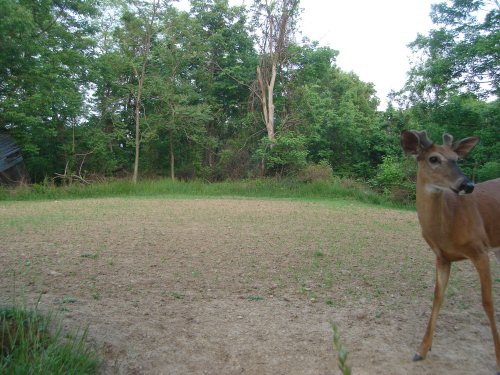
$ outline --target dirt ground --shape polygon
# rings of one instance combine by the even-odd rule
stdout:
[[[439,318],[432,351],[425,361],[414,363],[411,359],[423,334],[430,311],[434,280],[434,257],[421,238],[415,212],[401,211],[368,206],[353,202],[312,202],[277,200],[213,199],[139,199],[130,198],[45,202],[0,202],[0,304],[24,303],[31,307],[39,298],[41,310],[58,311],[67,329],[88,328],[90,341],[103,359],[100,374],[312,374],[316,375],[339,374],[332,344],[331,321],[337,324],[355,374],[468,374],[494,374],[494,351],[489,327],[481,306],[478,279],[471,265],[465,262],[454,265],[446,300]],[[499,288],[500,268],[492,261],[497,311],[500,301]]]

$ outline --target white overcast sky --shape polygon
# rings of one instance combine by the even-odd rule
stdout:
[[[387,94],[392,90],[400,90],[404,84],[409,67],[409,58],[411,54],[407,46],[410,42],[414,41],[419,32],[425,34],[433,26],[430,18],[431,2],[436,4],[437,0],[332,0],[328,1],[314,0],[301,0],[301,6],[304,10],[302,17],[302,33],[310,39],[319,41],[321,45],[328,46],[339,51],[337,62],[339,67],[346,71],[354,71],[363,81],[375,83],[376,92],[382,103],[381,109],[385,109]]]
[[[380,109],[385,109],[387,94],[392,90],[400,90],[404,84],[409,67],[410,50],[406,46],[414,40],[419,32],[425,34],[433,26],[430,17],[431,3],[441,2],[437,0],[301,0],[300,4],[303,10],[300,28],[303,36],[319,42],[321,46],[328,46],[340,52],[337,60],[338,66],[344,71],[356,73],[362,81],[374,83],[381,105]],[[231,5],[251,5],[252,0],[228,0]],[[188,1],[181,0],[181,4]]]

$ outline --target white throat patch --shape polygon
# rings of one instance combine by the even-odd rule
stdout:
[[[445,188],[436,185],[430,184],[426,184],[425,187],[425,191],[428,193],[439,193],[447,190],[449,189]]]

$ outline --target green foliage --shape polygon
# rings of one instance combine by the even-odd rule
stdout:
[[[188,12],[176,9],[171,1],[160,2],[151,24],[152,3],[65,0],[45,2],[4,0],[0,4],[0,130],[9,132],[20,146],[31,180],[46,189],[43,181],[65,182],[100,179],[104,176],[128,177],[134,163],[135,145],[135,109],[140,109],[140,169],[144,175],[171,176],[183,179],[200,178],[211,181],[259,176],[295,176],[304,181],[326,180],[332,175],[370,181],[379,190],[391,195],[413,196],[396,171],[400,154],[399,133],[404,129],[426,129],[436,141],[446,131],[457,138],[478,135],[482,141],[462,164],[464,172],[480,180],[496,176],[496,162],[500,161],[499,100],[485,102],[482,97],[498,88],[498,59],[493,48],[498,37],[498,10],[487,9],[483,17],[474,18],[485,1],[455,1],[433,6],[433,18],[439,28],[426,37],[419,36],[412,47],[425,58],[411,72],[408,86],[395,99],[410,106],[404,109],[389,108],[383,113],[376,111],[379,103],[373,84],[361,81],[355,73],[344,72],[336,66],[337,51],[306,39],[299,43],[290,39],[282,53],[275,86],[275,140],[262,139],[266,131],[260,111],[260,93],[255,82],[257,65],[268,58],[257,51],[255,40],[262,34],[251,21],[264,20],[252,11],[267,8],[257,1],[250,9],[230,6],[228,0],[191,0]],[[138,100],[138,77],[143,64],[145,68],[141,99]],[[295,12],[287,35],[297,35]],[[477,85],[475,78],[492,81],[491,86]],[[150,30],[151,44],[145,43],[144,34]]]
[[[397,157],[388,155],[383,158],[383,162],[378,166],[376,175],[371,181],[372,185],[378,190],[389,196],[396,201],[407,204],[414,201],[416,192],[415,189],[416,163],[414,159]]]
[[[95,30],[90,20],[97,15],[96,1],[92,0],[80,1],[69,0],[57,1],[45,1],[42,6],[38,1],[19,1],[7,0],[0,3],[0,130],[8,130],[20,145],[30,174],[35,180],[42,179],[45,175],[63,171],[67,160],[65,146],[71,138],[71,133],[66,131],[65,127],[77,123],[85,108],[83,93],[88,86],[89,72],[93,57],[94,35]]]
[[[348,352],[345,346],[342,342],[338,329],[337,325],[335,323],[331,323],[331,328],[333,332],[333,347],[337,354],[337,360],[338,366],[340,370],[343,375],[352,375],[351,365],[347,364]]]
[[[307,183],[294,179],[269,179],[257,179],[208,183],[199,180],[183,181],[167,179],[149,180],[141,180],[136,185],[127,180],[111,181],[86,185],[70,185],[61,187],[37,184],[9,191],[0,191],[0,200],[8,201],[70,199],[82,199],[87,198],[132,196],[139,197],[166,196],[193,197],[224,197],[228,196],[241,197],[283,198],[306,199],[351,199],[366,203],[378,205],[395,205],[390,200],[372,191],[365,185],[354,180],[333,178],[327,181],[319,181]]]
[[[71,339],[63,337],[62,327],[52,315],[44,316],[37,310],[31,311],[15,307],[2,307],[0,311],[0,372],[7,374],[55,374],[96,374],[99,364],[96,355],[88,348],[85,341],[87,334],[85,330],[82,335],[76,335]]]
[[[296,68],[292,77],[287,104],[288,109],[294,113],[296,126],[307,138],[308,159],[314,162],[327,160],[337,175],[364,177],[370,176],[374,166],[379,162],[380,155],[375,148],[382,133],[379,127],[380,123],[376,110],[378,102],[375,96],[373,85],[362,82],[355,74],[342,72],[334,64],[338,52],[312,43],[294,47],[291,62]]]
[[[415,41],[410,44],[417,58],[409,74],[409,80],[405,89],[411,103],[423,102],[444,103],[449,97],[465,90],[485,99],[492,95],[498,96],[500,82],[498,73],[500,66],[498,47],[500,35],[500,10],[497,4],[483,0],[449,0],[444,2],[432,5],[431,19],[436,26],[427,36],[419,35]]]
[[[485,102],[469,94],[450,97],[449,102],[435,108],[430,108],[424,104],[419,104],[409,109],[404,111],[408,121],[413,123],[405,126],[407,128],[426,129],[433,142],[442,143],[442,133],[449,133],[457,140],[471,136],[480,136],[480,142],[467,157],[459,162],[461,167],[465,174],[471,177],[477,177],[478,181],[482,181],[486,176],[479,173],[485,164],[500,161],[500,134],[498,130],[498,124],[500,120],[500,100]],[[398,144],[397,138],[392,143]]]
[[[278,134],[275,140],[271,141],[267,138],[262,139],[260,148],[256,151],[256,157],[263,160],[267,173],[281,176],[286,175],[295,174],[304,168],[306,164],[307,151],[305,146],[306,138],[299,134],[288,132]]]
[[[477,171],[477,177],[479,181],[484,181],[492,179],[500,178],[500,162],[495,161],[491,161],[486,163]]]
[[[399,185],[403,183],[406,175],[402,162],[396,158],[391,156],[385,156],[382,163],[378,167],[376,178],[377,183],[382,187],[386,187],[394,185]]]
[[[298,175],[298,179],[303,182],[330,181],[333,177],[333,173],[332,168],[326,160],[323,160],[318,163],[309,163],[304,169],[300,171]]]

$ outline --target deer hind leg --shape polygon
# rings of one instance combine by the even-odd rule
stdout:
[[[418,351],[413,358],[414,361],[418,361],[425,358],[432,345],[433,335],[439,311],[444,300],[445,293],[449,278],[451,267],[451,263],[448,261],[438,257],[436,259],[436,281],[431,315],[422,341]]]
[[[482,304],[489,321],[494,343],[496,357],[497,375],[500,375],[500,340],[496,324],[493,299],[492,294],[492,285],[490,265],[489,257],[487,253],[482,253],[479,257],[472,260],[480,278],[482,299]]]

